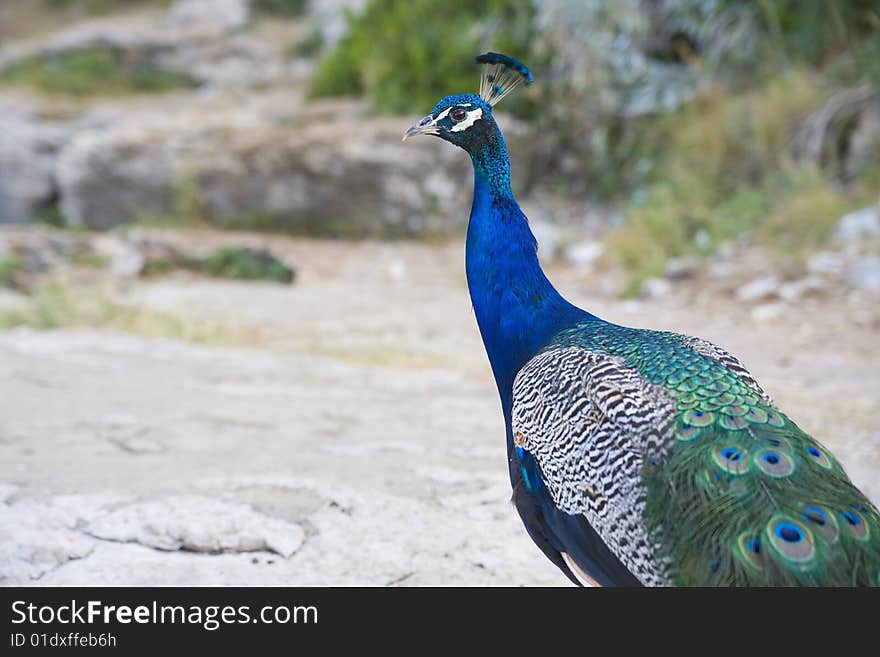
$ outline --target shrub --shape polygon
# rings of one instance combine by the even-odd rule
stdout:
[[[320,52],[324,45],[324,37],[322,31],[318,28],[314,28],[304,36],[298,40],[290,44],[286,50],[286,54],[289,56],[310,57]]]
[[[255,0],[254,7],[255,11],[286,17],[295,17],[299,16],[304,12],[308,0]]]
[[[821,80],[805,71],[793,71],[767,81],[763,86],[745,93],[734,93],[722,86],[711,87],[681,111],[659,117],[651,126],[652,137],[645,156],[654,162],[650,183],[632,196],[625,213],[625,225],[610,235],[608,245],[631,275],[629,292],[637,292],[644,278],[661,274],[668,259],[684,255],[701,257],[711,254],[723,242],[748,235],[784,257],[795,257],[826,242],[836,221],[845,212],[866,201],[868,185],[857,185],[849,190],[838,189],[824,174],[793,162],[787,152],[793,131],[821,98]]]
[[[362,15],[348,14],[349,33],[321,63],[312,81],[312,96],[356,95],[365,93],[379,110],[386,112],[409,113],[426,111],[443,95],[456,91],[465,92],[477,89],[476,68],[472,58],[482,50],[491,49],[525,56],[533,11],[531,4],[505,0],[448,0],[444,2],[429,0],[371,0]]]
[[[223,247],[211,253],[200,265],[200,269],[213,276],[237,279],[259,279],[268,280],[290,284],[294,278],[294,271],[267,251],[258,251],[241,247]]]
[[[15,256],[5,256],[0,258],[0,287],[17,287],[17,277],[21,270],[21,261]]]

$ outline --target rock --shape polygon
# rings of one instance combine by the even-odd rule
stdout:
[[[727,280],[736,274],[737,268],[734,264],[726,260],[711,261],[707,266],[707,273],[710,278],[714,280]]]
[[[668,280],[657,277],[652,277],[647,279],[642,283],[641,290],[642,297],[646,299],[656,299],[668,296],[672,290],[672,285]]]
[[[672,258],[667,261],[665,269],[665,278],[672,280],[678,280],[691,277],[698,270],[700,265],[699,261],[694,258],[688,257],[681,257],[679,258]]]
[[[845,281],[852,287],[874,293],[880,293],[880,257],[874,256],[859,259],[849,264],[846,269],[844,275]]]
[[[783,300],[791,303],[799,300],[804,297],[814,293],[819,292],[824,289],[824,283],[818,276],[812,275],[780,285],[778,289],[778,296]]]
[[[90,251],[88,245],[84,238],[61,232],[50,232],[43,230],[35,230],[12,235],[5,239],[1,250],[6,253],[6,257],[13,257],[17,259],[21,272],[27,275],[42,274],[64,262],[69,261],[79,254]]]
[[[784,305],[779,303],[762,303],[754,307],[751,312],[751,316],[754,320],[759,322],[770,321],[777,319],[783,315],[786,310]]]
[[[165,20],[171,29],[189,29],[195,24],[202,29],[215,30],[219,32],[228,32],[243,29],[251,18],[251,5],[250,0],[177,0],[170,8]]]
[[[728,240],[721,243],[716,250],[716,259],[712,262],[729,261],[735,258],[737,254],[737,246],[733,241]]]
[[[175,208],[176,195],[170,155],[165,144],[155,139],[155,135],[139,131],[112,131],[81,133],[62,154],[58,163],[58,182],[61,194],[60,208],[67,220],[75,226],[101,230],[138,219],[170,217]]]
[[[88,524],[86,533],[105,540],[132,542],[162,550],[179,550],[212,553],[268,550],[287,558],[299,548],[305,539],[305,534],[299,525],[264,515],[243,504],[223,502],[195,495],[187,495],[132,504],[110,512]]]
[[[754,302],[770,298],[777,295],[780,282],[776,276],[770,275],[759,277],[740,287],[735,292],[735,297],[738,301],[747,302]]]
[[[845,179],[851,181],[858,177],[864,168],[876,162],[876,154],[880,148],[880,92],[866,81],[859,85],[841,88],[830,94],[822,104],[811,113],[794,134],[791,149],[796,158],[817,167],[835,171]]]
[[[848,214],[841,218],[834,231],[834,239],[843,242],[848,242],[880,237],[880,206],[869,206]]]
[[[12,502],[0,503],[0,533],[4,538],[0,543],[0,584],[11,582],[22,584],[39,579],[48,572],[72,560],[83,558],[93,550],[95,541],[80,534],[74,528],[75,519],[59,509],[28,500],[15,502],[14,497]]]
[[[693,239],[695,245],[699,248],[703,250],[707,250],[711,245],[711,238],[708,232],[703,229],[701,229],[696,232]]]
[[[819,252],[810,258],[807,263],[807,270],[812,274],[832,275],[836,276],[842,273],[845,265],[846,259],[843,254],[834,252]]]
[[[259,114],[246,121],[231,109],[206,119],[198,104],[189,109],[193,117],[170,122],[157,117],[131,125],[80,134],[60,156],[58,176],[63,214],[75,225],[100,230],[146,218],[178,217],[181,210],[195,207],[201,217],[219,226],[252,228],[256,222],[305,232],[355,236],[372,235],[397,236],[413,235],[432,229],[448,230],[463,223],[468,215],[466,195],[448,193],[464,175],[464,162],[436,139],[401,145],[399,120],[360,119],[328,121],[320,117],[293,130],[259,124]]]
[[[857,122],[850,133],[848,146],[845,150],[845,156],[843,164],[843,172],[848,180],[854,180],[868,167],[877,164],[877,154],[880,150],[880,94],[874,93],[873,102],[869,102],[859,117]]]
[[[59,149],[68,139],[69,131],[59,123],[42,120],[17,112],[12,108],[0,107],[0,224],[29,221],[52,203],[56,194],[55,176],[54,171]]]
[[[564,254],[565,258],[571,263],[581,267],[590,267],[603,255],[605,248],[603,243],[596,241],[583,241],[572,244],[565,249]]]
[[[143,253],[134,244],[116,235],[99,235],[92,239],[92,247],[95,252],[109,261],[109,268],[114,275],[123,279],[137,278],[143,271],[145,264]]]

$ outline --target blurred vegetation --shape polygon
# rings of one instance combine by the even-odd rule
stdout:
[[[13,255],[0,256],[0,288],[4,287],[13,288],[17,287],[17,279],[22,268],[20,259]]]
[[[393,113],[426,112],[441,96],[438,90],[468,91],[474,88],[476,70],[472,59],[491,43],[496,50],[526,54],[534,10],[533,4],[506,0],[371,0],[361,15],[348,14],[349,32],[322,62],[312,81],[311,94],[316,97],[339,95],[366,95],[381,111]]]
[[[143,272],[145,276],[153,276],[162,275],[174,270],[186,270],[201,273],[218,278],[249,280],[264,280],[287,284],[292,283],[296,272],[268,251],[235,246],[225,246],[215,250],[205,258],[188,257],[177,253],[164,259],[152,259],[147,262]]]
[[[45,93],[81,96],[160,92],[180,88],[197,87],[199,82],[187,75],[162,70],[145,60],[128,57],[122,52],[97,47],[79,50],[50,57],[35,58],[15,63],[0,72],[0,83],[31,86]]]
[[[807,254],[826,245],[840,216],[851,210],[880,201],[877,178],[880,167],[880,148],[853,180],[842,180],[840,167],[798,156],[794,147],[803,124],[839,90],[880,80],[880,59],[868,55],[880,51],[880,5],[862,0],[828,3],[807,1],[707,2],[692,0],[678,3],[684,28],[702,48],[687,64],[694,79],[695,95],[679,106],[641,119],[632,127],[639,137],[629,158],[641,167],[628,190],[625,226],[610,236],[612,250],[631,273],[629,293],[637,293],[644,278],[662,274],[670,257],[709,257],[723,243],[741,239],[768,247],[788,269],[798,269]],[[850,127],[828,136],[827,148],[845,155]],[[875,100],[880,104],[880,87],[874,86]],[[737,34],[736,22],[749,33]]]
[[[789,150],[793,128],[802,123],[822,99],[821,80],[805,70],[791,70],[741,94],[719,85],[710,87],[677,112],[662,115],[650,124],[650,141],[640,146],[654,162],[648,180],[628,197],[625,226],[609,235],[610,246],[631,273],[629,293],[636,293],[645,278],[662,274],[669,257],[709,256],[726,242],[747,238],[752,243],[770,245],[787,264],[798,264],[804,255],[826,243],[837,220],[847,212],[880,199],[874,181],[876,165],[863,171],[861,178],[844,187],[812,163],[798,162]]]
[[[257,251],[241,247],[222,247],[211,254],[202,263],[201,269],[212,276],[237,279],[263,279],[288,284],[294,280],[294,271],[267,251]]]
[[[255,10],[269,14],[287,17],[298,17],[305,11],[308,0],[254,0],[253,6]]]
[[[288,56],[310,57],[318,54],[324,45],[324,36],[321,30],[316,27],[299,39],[292,42],[285,51]]]
[[[780,258],[794,262],[827,242],[836,221],[847,211],[879,200],[880,152],[846,176],[840,163],[863,108],[851,108],[823,135],[822,158],[798,154],[799,129],[837,93],[863,84],[880,104],[880,5],[874,0],[676,0],[660,4],[637,0],[540,0],[534,3],[490,2],[371,2],[363,14],[349,17],[350,33],[324,59],[312,86],[314,95],[365,94],[380,111],[419,115],[445,94],[476,89],[475,53],[489,49],[520,55],[534,70],[536,81],[525,104],[504,108],[530,114],[535,134],[530,166],[532,184],[544,184],[570,197],[594,196],[624,204],[625,225],[609,236],[611,251],[631,274],[630,292],[637,292],[645,278],[663,273],[667,261],[674,257],[702,258],[711,255],[725,242],[745,240],[770,247]]]

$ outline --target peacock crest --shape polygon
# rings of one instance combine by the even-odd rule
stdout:
[[[526,66],[512,57],[492,52],[489,52],[476,57],[476,61],[484,66],[480,81],[479,97],[491,107],[495,105],[521,85],[529,85],[533,82],[532,74]]]

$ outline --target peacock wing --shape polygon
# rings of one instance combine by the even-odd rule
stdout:
[[[647,490],[641,475],[648,464],[658,465],[665,460],[674,441],[672,434],[675,407],[667,392],[645,380],[638,372],[625,366],[623,359],[575,346],[568,346],[539,353],[519,371],[513,387],[512,431],[527,485],[534,495],[548,498],[544,515],[576,572],[576,567],[598,583],[631,583],[632,576],[645,585],[664,585],[671,579],[668,563],[654,543],[644,516]],[[613,560],[623,565],[630,577],[610,576]],[[609,561],[606,551],[616,558]]]

